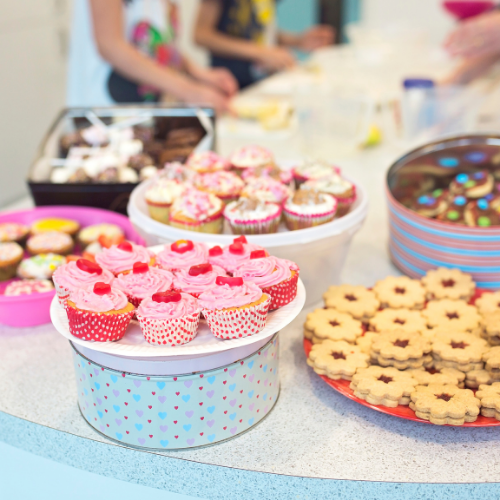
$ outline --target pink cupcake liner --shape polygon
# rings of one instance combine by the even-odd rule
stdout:
[[[148,318],[137,314],[137,318],[146,341],[155,345],[169,345],[173,346],[186,344],[191,341],[196,337],[198,330],[200,318],[200,313],[196,312],[179,318],[167,319]]]
[[[239,308],[231,310],[226,309],[216,310],[203,309],[202,311],[209,326],[214,336],[223,340],[242,338],[256,334],[263,330],[266,324],[268,310],[271,303],[271,299],[269,295],[265,301],[255,306]]]
[[[104,342],[108,342],[120,340],[124,335],[127,328],[135,312],[133,311],[116,314],[111,314],[97,313],[81,310],[74,307],[66,307],[67,317],[68,315],[70,333],[77,338],[88,341]]]
[[[335,197],[337,201],[337,211],[336,215],[337,217],[341,217],[347,214],[349,211],[352,205],[356,200],[357,199],[357,195],[355,190],[355,186],[353,186],[354,193],[353,196],[347,198]]]
[[[280,223],[282,210],[280,206],[280,210],[275,214],[261,220],[230,220],[229,218],[225,217],[229,224],[233,233],[236,234],[265,234],[277,232]]]
[[[275,285],[268,287],[262,288],[263,292],[271,297],[271,302],[268,310],[274,310],[286,305],[293,301],[297,294],[297,288],[299,275],[296,271],[289,279]]]
[[[318,214],[310,215],[298,214],[290,211],[285,208],[283,212],[286,225],[289,230],[295,230],[308,228],[320,225],[329,222],[333,220],[336,214],[336,206],[335,209],[327,213]]]

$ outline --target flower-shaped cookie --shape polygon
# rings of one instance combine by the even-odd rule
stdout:
[[[428,271],[426,275],[422,278],[422,282],[426,289],[428,299],[449,299],[456,300],[460,299],[467,300],[474,294],[475,286],[471,276],[462,272],[458,269],[440,268]]]
[[[325,375],[333,380],[340,379],[350,380],[358,369],[368,367],[369,363],[369,356],[361,351],[359,347],[350,344],[344,341],[330,341],[328,340],[320,344],[313,345],[307,361],[308,365],[312,367],[315,372],[321,375]]]
[[[373,340],[379,336],[379,334],[374,332],[365,332],[363,336],[358,337],[356,340],[356,344],[361,350],[363,352],[369,355],[371,351],[371,347]]]
[[[490,313],[483,315],[483,325],[484,329],[481,335],[488,340],[491,345],[500,345],[500,311],[498,312]]]
[[[458,387],[463,387],[466,376],[463,372],[452,368],[444,368],[438,369],[433,366],[431,367],[411,370],[413,377],[418,381],[418,385],[441,384],[445,384],[454,385]]]
[[[355,396],[372,404],[390,407],[396,407],[400,404],[404,405],[408,405],[410,401],[409,397],[418,383],[409,372],[403,372],[391,367],[384,368],[377,366],[371,366],[366,369],[361,369],[353,376],[350,387],[354,392]]]
[[[391,332],[383,332],[372,342],[370,355],[372,360],[382,366],[393,366],[398,369],[419,368],[430,363],[432,358],[429,354],[431,350],[431,345],[429,341],[416,332],[407,332],[400,330],[396,330]]]
[[[470,331],[475,333],[479,333],[481,329],[481,318],[475,306],[467,304],[466,301],[443,299],[434,301],[428,303],[426,308],[422,312],[423,316],[427,319],[428,326],[433,327],[449,327],[456,331]]]
[[[500,381],[500,374],[492,374],[483,368],[478,370],[473,370],[466,373],[465,386],[471,389],[477,389],[481,385],[488,385],[496,381]]]
[[[341,312],[349,313],[356,319],[363,321],[369,320],[379,308],[380,304],[374,292],[369,290],[362,286],[344,285],[332,286],[325,292],[323,296],[327,308],[333,308]]]
[[[500,373],[500,346],[490,347],[483,355],[482,358],[485,363],[486,363],[485,368],[488,371],[494,373]]]
[[[432,344],[433,357],[437,361],[436,365],[438,368],[447,367],[452,367],[464,372],[474,369],[482,369],[482,364],[483,356],[488,348],[487,341],[469,333],[458,332],[456,333],[443,333],[436,336]]]
[[[454,385],[436,384],[431,384],[427,386],[417,386],[411,394],[410,408],[414,410],[417,417],[427,420],[437,425],[462,425],[466,422],[474,422],[477,418],[481,404],[479,399],[475,397],[473,391],[468,389],[461,389]]]
[[[476,393],[476,397],[480,400],[481,404],[481,414],[486,417],[492,417],[500,421],[500,382],[496,382],[491,385],[480,385],[479,389]]]
[[[350,314],[340,312],[334,309],[318,309],[308,315],[304,327],[306,332],[311,332],[313,343],[320,343],[326,340],[334,340],[332,341],[344,340],[351,343],[355,343],[356,338],[363,334],[362,322],[354,319]]]
[[[401,308],[410,309],[423,309],[426,298],[426,290],[419,280],[415,280],[405,276],[396,277],[390,276],[377,282],[373,288],[374,291],[383,308],[390,308],[397,309]]]
[[[474,302],[479,311],[482,315],[491,314],[491,313],[500,312],[500,291],[492,293],[484,293]]]
[[[420,311],[405,309],[384,309],[375,313],[374,317],[370,319],[369,324],[370,330],[379,332],[386,331],[401,330],[411,332],[421,332],[427,329],[426,320],[422,315]]]

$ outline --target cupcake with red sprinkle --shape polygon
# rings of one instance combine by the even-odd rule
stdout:
[[[235,339],[257,334],[265,328],[271,298],[266,294],[255,284],[251,282],[246,282],[240,277],[225,277],[219,276],[216,280],[216,285],[201,294],[198,300],[204,316],[214,336],[221,339]]]
[[[197,299],[202,292],[215,285],[216,278],[219,276],[227,276],[225,270],[218,266],[214,266],[209,263],[198,264],[187,269],[181,269],[175,272],[175,277],[173,283],[173,289],[181,292],[188,293]]]
[[[332,196],[311,190],[305,190],[299,189],[292,198],[288,199],[283,208],[283,212],[286,225],[289,230],[295,230],[313,227],[332,221],[336,215],[337,205],[336,199]]]
[[[238,198],[245,185],[241,178],[234,173],[222,171],[200,175],[196,176],[195,185],[197,189],[213,194],[224,201],[224,203],[228,203]]]
[[[190,294],[172,291],[168,292],[159,292],[143,300],[136,313],[137,318],[146,341],[155,345],[169,345],[173,346],[185,344],[193,340],[198,331],[200,316],[200,310],[197,299]]]
[[[169,245],[165,245],[165,249],[156,255],[156,263],[160,268],[171,271],[177,271],[181,269],[186,269],[188,270],[193,266],[206,263],[208,258],[208,247],[203,243],[199,243],[188,240],[179,240]]]
[[[101,342],[106,342],[119,340],[123,337],[135,310],[134,306],[129,302],[126,295],[121,291],[103,282],[97,282],[86,287],[74,289],[67,301],[66,313],[68,317],[70,334],[83,340]]]
[[[102,282],[106,284],[111,284],[114,279],[113,273],[107,269],[104,269],[96,263],[80,257],[78,260],[69,262],[57,268],[52,276],[56,291],[60,304],[64,306],[69,296],[74,290],[94,284],[98,282]]]
[[[204,174],[229,170],[230,164],[228,160],[212,151],[206,151],[202,152],[196,152],[191,154],[188,158],[185,164],[186,167],[200,174]]]
[[[102,252],[96,254],[95,257],[96,262],[102,267],[107,269],[116,275],[123,272],[132,270],[134,263],[139,262],[155,265],[155,258],[153,252],[142,246],[126,241],[125,241],[117,245],[113,245],[109,248],[104,248]]]
[[[236,269],[233,274],[234,277],[241,277],[246,282],[250,282],[254,283],[261,288],[263,292],[271,297],[271,303],[269,309],[274,310],[288,304],[294,300],[297,294],[298,271],[290,269],[290,263],[294,268],[298,267],[289,261],[271,256],[267,256],[266,252],[262,250],[252,251],[249,260]]]
[[[228,222],[233,233],[238,234],[267,234],[277,232],[280,222],[282,210],[281,205],[274,203],[267,203],[254,198],[240,198],[239,200],[228,204],[224,211],[224,217]]]
[[[240,265],[250,259],[251,252],[255,250],[264,250],[262,246],[248,243],[244,235],[234,238],[233,243],[222,248],[218,246],[211,247],[208,253],[208,260],[212,265],[216,265],[221,267],[229,273],[233,273]]]
[[[165,292],[171,289],[173,284],[174,276],[171,272],[155,267],[150,267],[147,263],[135,262],[132,270],[119,274],[112,285],[122,291],[127,295],[128,299],[135,307],[139,306],[142,300],[158,292]]]

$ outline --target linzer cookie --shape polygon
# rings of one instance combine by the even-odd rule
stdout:
[[[312,367],[315,372],[321,375],[325,375],[329,378],[335,380],[340,379],[351,380],[358,369],[368,367],[369,363],[369,356],[361,351],[359,347],[355,346],[344,341],[332,341],[328,340],[322,343],[313,345],[307,361],[308,365]]]
[[[468,304],[462,300],[454,300],[444,299],[429,302],[426,308],[422,311],[422,315],[427,319],[428,326],[433,327],[450,327],[456,331],[469,331],[478,334],[481,330],[481,317],[477,311],[476,307]]]
[[[480,400],[481,404],[481,414],[486,417],[491,417],[500,420],[500,382],[496,382],[491,385],[480,385],[479,389],[476,393],[476,397]]]
[[[389,407],[396,407],[399,405],[408,405],[410,401],[410,395],[414,390],[417,383],[410,372],[399,371],[395,368],[389,367],[371,366],[365,369],[360,369],[352,378],[350,387],[353,391],[355,396],[366,401],[371,404]]]
[[[433,355],[435,362],[435,366],[439,368],[444,367],[455,368],[463,372],[467,372],[473,370],[483,368],[483,356],[489,346],[486,341],[469,333],[442,333],[436,337],[432,344]]]
[[[356,319],[365,322],[372,318],[379,308],[380,303],[373,291],[367,290],[364,286],[343,285],[338,286],[331,286],[323,295],[324,300],[327,308],[333,308],[341,312],[345,312],[350,314]]]
[[[320,343],[326,340],[338,341],[343,340],[350,343],[355,343],[357,338],[363,333],[362,323],[346,313],[343,313],[333,309],[318,309],[308,315],[305,325],[305,329],[306,335],[315,343]]]
[[[427,297],[429,300],[434,299],[451,299],[456,300],[460,299],[468,301],[473,294],[475,289],[475,285],[471,276],[462,272],[458,269],[441,268],[428,271],[426,275],[422,278],[422,283],[425,287],[427,291]]]
[[[417,332],[407,332],[400,330],[389,332],[383,332],[378,337],[373,340],[370,353],[371,359],[381,366],[392,366],[398,369],[403,370],[409,368],[418,368],[429,365],[432,361],[432,357],[430,356],[431,348],[430,342]]]
[[[398,330],[401,330],[409,332],[421,332],[426,330],[426,321],[420,311],[405,309],[384,309],[380,311],[377,311],[373,317],[369,321],[369,329],[373,331],[382,332]]]
[[[462,425],[466,422],[474,422],[479,414],[481,404],[479,399],[475,397],[473,392],[468,389],[461,389],[456,386],[447,384],[431,384],[427,386],[418,385],[411,394],[410,408],[414,410],[417,417],[427,420],[436,425]]]
[[[491,373],[495,373],[500,374],[500,346],[494,346],[496,347],[491,347],[484,353],[482,358],[485,363],[485,369]]]
[[[361,336],[356,339],[356,344],[359,348],[360,346],[361,351],[365,353],[370,354],[371,350],[371,346],[374,340],[374,339],[378,337],[378,333],[370,332],[366,332]]]
[[[489,385],[496,381],[500,381],[500,374],[493,374],[484,369],[480,369],[478,370],[473,370],[466,373],[465,386],[471,389],[477,389],[481,385]]]
[[[426,291],[419,280],[412,279],[405,276],[397,277],[390,276],[377,282],[373,288],[373,290],[380,302],[382,308],[387,308],[398,309],[402,308],[407,309],[423,309],[426,298]]]
[[[444,368],[439,369],[433,366],[425,368],[411,370],[411,373],[418,383],[417,385],[444,384],[454,385],[463,388],[466,374],[458,370],[451,368]]]
[[[490,293],[484,293],[475,301],[475,305],[478,309],[479,313],[483,315],[488,315],[494,313],[500,312],[500,291]]]
[[[490,344],[495,346],[500,345],[500,311],[494,313],[483,315],[483,331],[481,336],[487,340]]]

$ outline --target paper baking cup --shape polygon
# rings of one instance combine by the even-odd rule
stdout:
[[[200,313],[196,312],[179,318],[169,319],[148,318],[141,315],[137,314],[137,318],[139,322],[146,341],[152,344],[161,345],[169,345],[173,346],[185,344],[193,340],[198,332]]]
[[[223,227],[223,222],[222,209],[221,211],[203,221],[199,221],[189,222],[181,220],[176,220],[170,213],[170,225],[176,228],[191,231],[213,234],[221,234]]]
[[[171,204],[164,204],[154,203],[146,200],[147,208],[148,206],[148,211],[152,219],[165,224],[169,224],[169,220],[170,210]]]
[[[352,206],[356,200],[356,196],[355,187],[353,184],[353,188],[354,192],[353,196],[346,198],[339,197],[335,197],[337,201],[337,208],[336,217],[341,217],[347,214]]]
[[[286,225],[289,230],[296,230],[309,228],[324,224],[329,222],[333,220],[336,213],[336,209],[328,213],[319,214],[315,215],[311,215],[297,214],[284,209],[283,213]]]
[[[280,209],[277,213],[262,220],[232,220],[226,217],[225,217],[229,224],[233,233],[236,234],[262,234],[277,233],[280,222],[282,210]]]
[[[58,298],[60,304],[64,307],[66,307],[66,303],[69,297],[70,293],[70,292],[67,288],[60,286],[54,278],[53,280],[54,284]]]
[[[71,334],[76,337],[83,340],[101,342],[110,342],[119,340],[123,337],[133,315],[135,310],[128,312],[114,314],[96,313],[82,310],[72,307],[67,307],[66,310],[69,322],[69,329]]]
[[[286,305],[293,301],[297,294],[297,287],[299,275],[296,271],[289,279],[275,285],[261,289],[263,292],[271,297],[271,303],[268,310],[274,310]]]
[[[226,309],[220,310],[215,310],[203,309],[202,312],[214,336],[223,340],[242,338],[256,334],[263,330],[266,324],[267,315],[271,301],[269,295],[266,301],[254,306],[238,308],[230,310]]]

